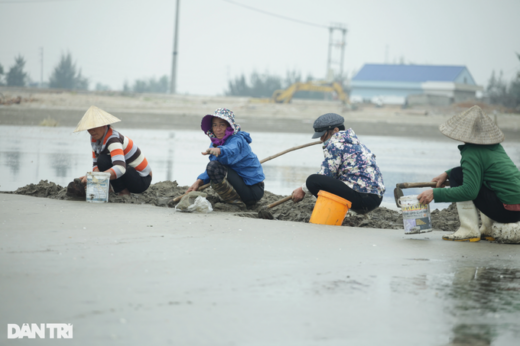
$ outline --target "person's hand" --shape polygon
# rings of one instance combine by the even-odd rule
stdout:
[[[220,148],[209,148],[204,152],[202,152],[202,155],[213,155],[217,157],[219,156],[221,152]]]
[[[295,189],[292,194],[292,200],[294,203],[298,203],[299,202],[305,197],[305,193],[301,187]]]
[[[432,182],[436,182],[437,183],[436,187],[438,188],[441,187],[445,187],[445,183],[448,177],[448,174],[445,172],[443,172],[443,173],[436,177],[432,179]]]
[[[83,176],[78,179],[80,179],[82,184],[85,185],[87,184],[87,180],[86,176]]]
[[[433,189],[429,189],[431,190],[427,190],[418,195],[418,197],[417,197],[420,203],[425,205],[430,203],[434,198]]]
[[[203,181],[201,179],[197,179],[197,181],[190,186],[190,188],[185,192],[188,193],[193,191],[197,191],[199,187],[203,184]]]

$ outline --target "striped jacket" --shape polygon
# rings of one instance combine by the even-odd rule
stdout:
[[[116,176],[116,180],[126,173],[126,164],[128,164],[135,169],[141,176],[146,177],[151,173],[151,169],[145,157],[141,152],[137,145],[129,138],[121,134],[110,127],[108,127],[108,131],[103,138],[102,143],[91,138],[93,164],[94,168],[97,167],[97,157],[102,154],[110,154],[113,167],[111,168]]]

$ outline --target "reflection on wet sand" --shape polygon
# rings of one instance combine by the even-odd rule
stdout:
[[[447,289],[448,302],[452,304],[449,309],[458,322],[452,329],[452,336],[449,345],[491,345],[494,339],[498,337],[507,338],[509,334],[513,338],[520,333],[520,328],[518,324],[518,314],[520,310],[520,269],[513,268],[485,267],[461,267],[455,271],[452,282]],[[484,323],[491,321],[495,323]]]
[[[489,346],[497,335],[495,326],[491,325],[481,324],[459,324],[454,327],[452,331],[453,334],[452,339],[446,346]]]
[[[60,153],[54,153],[50,155],[51,166],[54,170],[56,178],[57,177],[63,178],[67,178],[69,176],[69,172],[71,165],[72,160],[71,159],[70,155],[68,155]]]
[[[9,168],[12,174],[16,176],[20,171],[20,161],[22,154],[18,151],[14,151],[9,152],[5,152],[4,154],[5,162],[5,166]]]
[[[439,300],[436,304],[444,311],[441,324],[449,323],[453,325],[446,346],[492,345],[498,340],[496,344],[513,345],[520,336],[520,326],[518,322],[520,314],[520,269],[508,267],[488,266],[469,266],[463,265],[450,272],[450,267],[446,266],[446,273],[436,274],[422,274],[411,276],[394,276],[390,282],[390,289],[395,295],[411,294],[417,297],[417,300],[431,299],[432,295]],[[414,258],[410,261],[424,260],[428,259]]]
[[[499,313],[520,312],[520,270],[513,268],[479,267],[467,267],[463,268],[459,268],[455,274],[451,290],[449,294],[456,302],[455,309],[466,312],[489,313]]]

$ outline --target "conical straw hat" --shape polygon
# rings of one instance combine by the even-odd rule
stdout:
[[[450,138],[467,143],[486,145],[496,144],[501,142],[504,140],[504,136],[502,132],[490,117],[484,114],[481,108],[477,106],[473,106],[462,113],[454,116],[447,120],[444,124],[440,125],[439,129],[441,133]]]
[[[102,126],[107,125],[121,121],[121,120],[112,115],[105,111],[95,106],[91,106],[84,115],[78,124],[74,132],[78,132]]]

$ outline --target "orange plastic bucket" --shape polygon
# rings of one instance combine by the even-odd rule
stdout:
[[[328,225],[334,225],[338,226],[342,225],[345,216],[351,206],[351,202],[334,194],[320,190],[318,196],[313,212],[309,221],[310,223]]]

